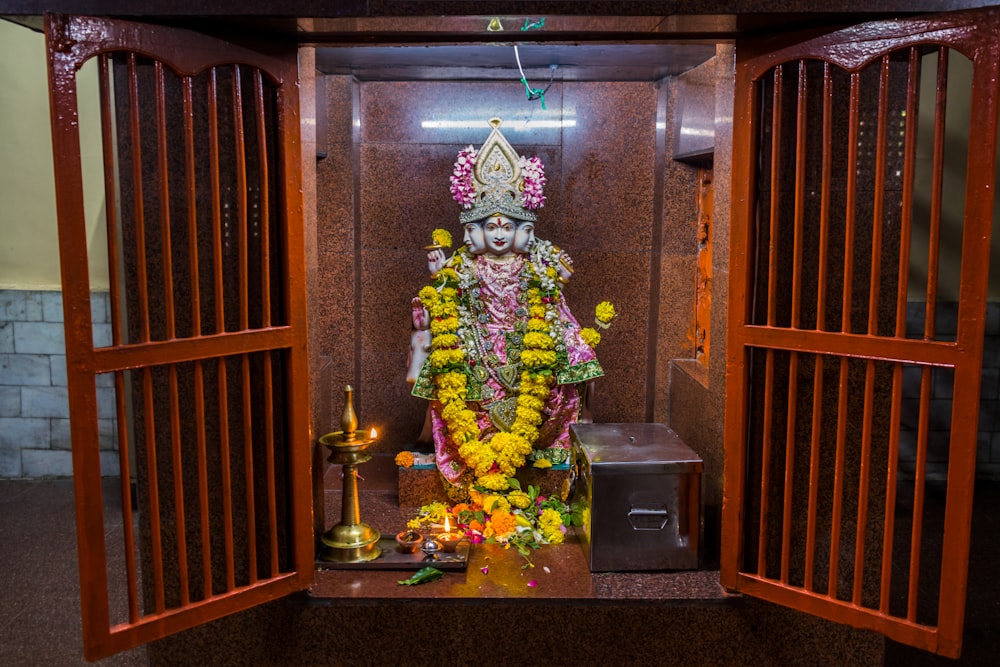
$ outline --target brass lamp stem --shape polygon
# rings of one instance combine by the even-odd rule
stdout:
[[[351,386],[347,385],[344,390],[345,404],[341,419],[341,429],[343,433],[344,440],[348,442],[353,441],[355,437],[358,424],[358,420],[353,405],[353,390]]]
[[[350,464],[344,464],[343,469],[342,514],[341,524],[349,526],[360,524],[359,492],[357,481],[357,470],[356,465]]]

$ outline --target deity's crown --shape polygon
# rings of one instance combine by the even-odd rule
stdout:
[[[478,152],[471,145],[459,152],[451,178],[451,191],[454,199],[464,206],[459,218],[462,224],[479,220],[497,214],[524,221],[533,221],[537,219],[534,210],[543,206],[545,198],[542,193],[545,181],[542,164],[538,157],[525,158],[518,155],[499,129],[502,119],[494,118],[489,121],[493,130]]]

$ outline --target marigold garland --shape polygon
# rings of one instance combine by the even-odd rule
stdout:
[[[529,318],[521,355],[522,370],[514,421],[509,432],[499,432],[483,443],[475,413],[466,406],[468,388],[464,365],[467,358],[458,333],[460,327],[458,277],[454,264],[473,260],[461,249],[438,274],[436,284],[422,288],[418,295],[431,317],[432,348],[429,364],[436,390],[436,398],[442,405],[441,415],[461,458],[475,477],[475,484],[486,489],[500,491],[508,489],[506,478],[512,477],[531,453],[539,435],[538,427],[543,423],[542,411],[555,381],[553,372],[557,361],[554,337],[550,323],[558,319],[555,309],[558,299],[559,285],[551,280],[543,281],[538,273],[548,276],[552,267],[545,267],[540,271],[530,261],[527,266],[531,287],[526,294]],[[542,282],[552,286],[543,292],[537,285]]]
[[[473,274],[475,258],[461,247],[437,274],[434,283],[419,290],[420,301],[430,314],[431,350],[428,366],[447,432],[466,467],[465,489],[460,485],[449,488],[449,495],[456,500],[469,499],[449,510],[462,530],[475,540],[485,540],[515,547],[527,561],[530,550],[542,544],[562,544],[567,525],[580,525],[583,509],[567,505],[557,497],[543,498],[533,486],[525,494],[514,476],[534,450],[544,418],[543,413],[555,382],[560,353],[565,330],[558,313],[562,284],[554,267],[561,251],[543,240],[534,245],[521,278],[527,279],[525,325],[520,354],[521,372],[516,394],[514,421],[509,430],[498,432],[484,441],[475,411],[468,407],[468,359],[462,336],[468,336],[469,307],[464,300],[475,296],[461,291],[460,284],[468,287],[468,276]],[[468,152],[453,176],[453,193],[459,201],[470,201],[472,194],[463,182],[477,155]],[[431,522],[440,523],[447,508],[437,502],[422,509],[410,526]],[[611,302],[603,301],[596,307],[595,325],[606,330],[617,314]],[[592,347],[599,343],[602,335],[589,326],[578,331],[582,341]],[[532,466],[542,469],[552,467],[551,459],[538,455]],[[434,236],[435,244],[444,245],[442,237]]]

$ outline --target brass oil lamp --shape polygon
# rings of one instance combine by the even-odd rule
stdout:
[[[322,535],[323,547],[319,557],[324,561],[338,563],[353,563],[370,561],[379,557],[382,551],[378,544],[381,536],[378,531],[360,520],[359,498],[357,480],[357,466],[371,459],[367,449],[375,440],[376,433],[373,428],[368,437],[356,433],[358,422],[353,406],[352,389],[350,385],[344,388],[345,405],[341,421],[341,430],[321,436],[319,442],[330,449],[329,462],[343,466],[342,516],[340,522]]]

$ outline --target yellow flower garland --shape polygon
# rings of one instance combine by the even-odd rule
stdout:
[[[542,412],[554,381],[553,370],[557,360],[547,318],[557,299],[550,299],[550,305],[546,306],[538,289],[532,287],[528,292],[529,319],[521,357],[523,367],[514,422],[509,432],[497,433],[485,443],[481,439],[481,432],[474,412],[467,407],[467,380],[463,367],[466,356],[457,333],[459,325],[456,283],[458,275],[452,266],[447,266],[438,273],[439,287],[426,286],[418,293],[421,302],[431,316],[432,350],[430,361],[438,400],[442,405],[442,417],[461,458],[475,477],[475,484],[490,490],[505,491],[508,487],[507,478],[513,477],[531,452],[539,434],[538,428],[543,421]]]

